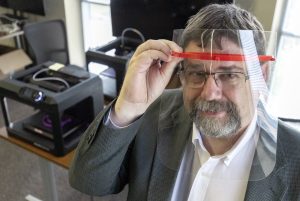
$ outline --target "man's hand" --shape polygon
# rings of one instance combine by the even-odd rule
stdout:
[[[111,116],[112,121],[119,126],[127,125],[133,121],[139,116],[143,114],[151,103],[152,103],[160,96],[167,85],[177,64],[182,59],[170,57],[171,51],[182,52],[182,48],[172,41],[164,40],[148,40],[137,48],[129,63],[128,69],[124,81],[120,94],[113,109]]]

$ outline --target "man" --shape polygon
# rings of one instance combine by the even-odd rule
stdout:
[[[119,97],[96,118],[84,135],[78,147],[70,172],[70,184],[75,188],[85,193],[99,196],[120,192],[126,184],[130,185],[127,200],[145,201],[188,200],[300,200],[300,151],[298,147],[300,140],[300,134],[270,116],[266,109],[266,101],[267,91],[265,81],[267,79],[269,63],[273,58],[265,54],[265,40],[262,27],[255,17],[246,11],[232,5],[220,5],[214,4],[204,8],[191,18],[182,34],[181,48],[175,42],[164,40],[150,40],[139,46],[130,61],[127,73]],[[180,63],[181,68],[178,72],[183,88],[164,91],[176,66]]]

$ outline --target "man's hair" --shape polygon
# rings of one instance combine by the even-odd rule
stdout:
[[[208,40],[211,36],[211,32],[207,30],[211,30],[216,29],[225,31],[216,31],[214,37],[217,46],[221,38],[223,36],[222,33],[226,35],[229,39],[238,44],[239,44],[239,37],[236,30],[254,30],[253,34],[255,43],[257,48],[258,54],[264,54],[265,50],[265,37],[263,33],[264,31],[263,27],[256,17],[251,14],[251,13],[232,4],[212,4],[203,8],[196,14],[189,19],[186,27],[183,32],[181,40],[181,45],[184,49],[188,45],[190,41],[195,41],[199,42],[203,41],[204,44],[202,44],[205,48],[209,40]]]

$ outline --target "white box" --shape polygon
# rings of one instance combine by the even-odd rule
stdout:
[[[24,68],[26,66],[33,63],[32,62],[32,61],[23,49],[17,49],[1,55],[0,56],[0,75],[5,74],[13,73],[14,72]]]

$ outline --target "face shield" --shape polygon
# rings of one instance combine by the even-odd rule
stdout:
[[[240,166],[243,168],[249,168],[248,175],[238,178],[215,174],[213,178],[207,176],[207,179],[227,182],[231,179],[231,182],[243,180],[247,181],[258,181],[263,179],[270,175],[275,166],[276,153],[277,125],[277,118],[270,115],[268,111],[268,89],[267,82],[270,70],[274,66],[275,58],[275,49],[271,50],[269,47],[271,33],[251,30],[202,30],[196,35],[184,33],[184,30],[174,30],[173,40],[183,47],[184,52],[172,52],[173,57],[184,58],[180,65],[179,75],[183,86],[183,91],[186,89],[190,91],[202,91],[206,85],[212,86],[220,94],[226,97],[227,102],[233,102],[233,107],[226,107],[224,121],[216,120],[214,124],[203,124],[208,125],[205,131],[209,130],[212,134],[217,133],[222,133],[226,134],[226,129],[229,131],[236,131],[243,125],[246,129],[242,132],[246,134],[252,122],[251,140],[252,138],[252,149],[249,149],[252,154],[248,155],[250,161],[247,167]],[[177,171],[181,169],[182,175],[189,175],[194,163],[185,161],[186,165],[181,162],[179,166],[167,161],[172,161],[172,156],[166,156],[158,147],[158,154],[162,163],[167,168]],[[186,160],[189,153],[194,153],[194,149],[190,152],[185,149],[182,159]],[[227,125],[231,124],[234,125],[237,120],[241,121],[236,125],[236,130]],[[235,108],[237,118],[231,118],[233,109],[231,108]],[[237,142],[241,142],[245,137],[243,133]],[[216,111],[223,108],[222,104],[216,107]],[[212,128],[215,124],[220,124],[219,128]],[[236,153],[233,157],[238,157],[240,153]],[[192,141],[194,137],[190,137],[188,141]],[[199,123],[200,132],[202,123]],[[199,102],[199,107],[203,107]],[[230,151],[236,147],[234,145]],[[205,119],[200,122],[206,122]],[[199,100],[196,98],[195,103]]]

